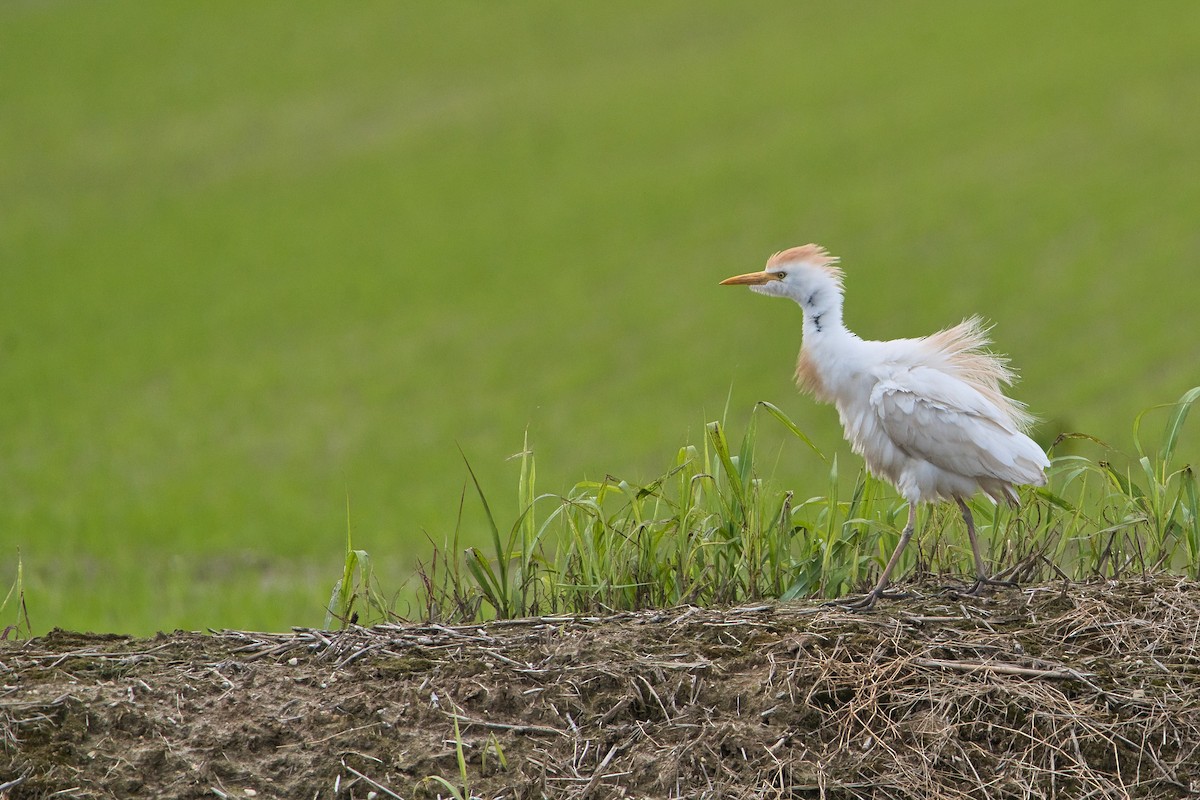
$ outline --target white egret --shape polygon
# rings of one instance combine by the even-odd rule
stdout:
[[[863,340],[843,325],[843,275],[836,258],[814,243],[773,254],[762,271],[727,278],[721,285],[746,285],[759,294],[789,298],[800,304],[804,315],[802,345],[795,373],[798,386],[819,401],[835,404],[848,441],[874,474],[893,483],[909,504],[907,524],[875,587],[862,598],[844,605],[851,608],[870,608],[885,592],[891,573],[914,532],[918,503],[955,500],[965,521],[978,577],[970,594],[988,585],[1012,585],[990,577],[982,558],[967,500],[981,490],[994,501],[1017,504],[1016,485],[1044,485],[1048,456],[1025,434],[1033,420],[1022,404],[1004,395],[1000,384],[1011,384],[1014,376],[1005,359],[987,351],[987,330],[978,316],[926,337],[880,341]]]

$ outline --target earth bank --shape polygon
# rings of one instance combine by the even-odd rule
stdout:
[[[29,641],[0,643],[0,798],[94,797],[229,798],[430,798],[460,793],[481,798],[758,797],[1195,797],[1200,791],[1200,583],[1162,579],[1004,590],[983,599],[961,598],[935,591],[860,615],[801,602],[716,610],[688,607],[607,617],[546,617],[472,625],[392,624],[339,631],[172,633],[145,639],[58,631]]]

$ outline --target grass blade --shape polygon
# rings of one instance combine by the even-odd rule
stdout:
[[[760,401],[756,407],[763,407],[780,422],[795,436],[808,446],[824,463],[828,464],[829,460],[810,438],[805,434],[799,428],[785,413],[772,403],[765,401]]]
[[[725,473],[729,485],[737,502],[738,515],[744,519],[747,512],[746,497],[744,487],[740,479],[740,473],[731,456],[727,440],[720,422],[710,422],[707,427],[708,437]]]
[[[488,559],[472,546],[465,551],[465,559],[467,568],[483,593],[485,598],[494,608],[498,618],[508,618],[510,610],[501,581],[492,569]]]
[[[485,572],[477,571],[472,565],[472,559],[468,558],[468,566],[478,580],[483,573],[490,577],[494,600],[489,600],[495,607],[499,616],[506,618],[511,615],[511,600],[508,583],[508,562],[510,555],[502,542],[500,532],[485,494],[469,462],[459,449],[486,516],[497,562],[497,569],[494,574],[481,554],[472,548],[467,552],[473,555],[474,563],[482,565],[486,568]]]
[[[1192,406],[1200,397],[1200,385],[1185,393],[1175,405],[1175,409],[1170,417],[1164,434],[1163,459],[1164,466],[1169,465],[1174,455],[1182,427]]]

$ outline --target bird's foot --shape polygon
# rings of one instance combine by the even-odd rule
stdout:
[[[978,577],[968,589],[962,590],[954,588],[949,589],[950,593],[955,596],[960,596],[979,597],[984,595],[992,588],[1019,588],[1019,584],[1014,581],[999,579],[988,577]]]
[[[872,609],[879,599],[891,600],[912,598],[913,594],[908,592],[890,591],[875,589],[860,598],[855,599],[843,598],[822,603],[822,607],[834,607],[850,611],[862,611]]]

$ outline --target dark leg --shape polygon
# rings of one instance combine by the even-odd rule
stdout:
[[[876,586],[862,598],[852,601],[832,601],[824,605],[836,606],[849,610],[866,610],[872,608],[880,597],[905,596],[886,594],[885,590],[892,572],[914,532],[916,519],[916,503],[910,503],[908,522],[895,549],[888,562]]]
[[[1011,581],[999,580],[990,577],[983,561],[974,528],[973,516],[969,508],[962,498],[956,498],[966,524],[969,539],[973,553],[977,576],[976,580],[970,589],[961,594],[976,595],[981,594],[983,589],[988,586],[1017,587],[1016,583]]]

